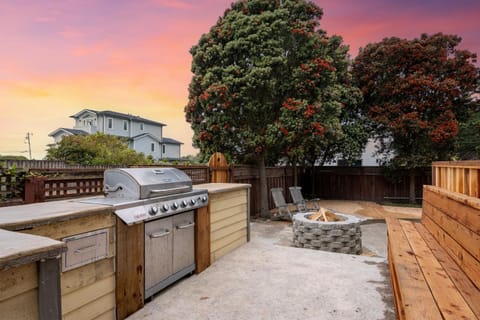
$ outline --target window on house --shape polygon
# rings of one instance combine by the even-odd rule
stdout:
[[[107,121],[107,127],[110,129],[114,128],[113,127],[113,120],[112,118],[108,118]]]
[[[140,130],[143,131],[144,129],[144,124],[142,123],[140,123]]]
[[[166,151],[165,145],[162,145],[162,151],[164,155]]]
[[[123,124],[123,128],[126,132],[128,129],[128,121],[124,120]]]
[[[154,152],[155,150],[155,144],[153,143],[151,143],[151,151]]]

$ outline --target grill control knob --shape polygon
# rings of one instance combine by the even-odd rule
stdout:
[[[191,205],[195,205],[196,204],[196,200],[195,199],[191,199],[190,203],[191,201]]]
[[[165,204],[161,207],[161,211],[163,212],[167,212],[169,210],[169,206],[166,204]]]
[[[207,196],[203,196],[201,200],[203,201],[201,202],[207,202],[208,199]]]
[[[178,209],[179,206],[177,202],[174,202],[171,206],[172,209],[174,210]]]
[[[187,207],[188,204],[186,200],[183,200],[181,203],[181,207],[183,208]]]
[[[151,216],[153,216],[157,214],[158,212],[158,207],[154,206],[150,207],[149,211],[148,211]]]

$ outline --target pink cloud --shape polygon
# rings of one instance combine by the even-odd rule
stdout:
[[[184,9],[191,9],[195,7],[194,3],[199,3],[195,1],[191,1],[171,0],[152,0],[152,3],[157,6],[163,7],[163,8]]]
[[[63,38],[68,39],[75,39],[84,37],[84,33],[81,31],[77,29],[66,27],[68,28],[64,28],[62,31],[58,32]]]

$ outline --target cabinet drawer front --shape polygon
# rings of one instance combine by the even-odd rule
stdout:
[[[62,239],[67,244],[67,251],[63,253],[62,260],[62,271],[67,271],[74,268],[99,260],[108,256],[109,248],[109,229],[107,228],[91,232],[80,234]]]

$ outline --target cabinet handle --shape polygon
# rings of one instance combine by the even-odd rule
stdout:
[[[152,238],[157,238],[165,236],[171,233],[170,230],[166,229],[164,231],[150,234],[149,237]]]
[[[193,223],[185,224],[187,225],[176,226],[176,229],[185,229],[191,227],[192,227],[196,224],[192,222]]]
[[[96,249],[96,245],[91,245],[86,247],[85,247],[74,250],[74,254],[82,254],[86,252],[92,251]]]

